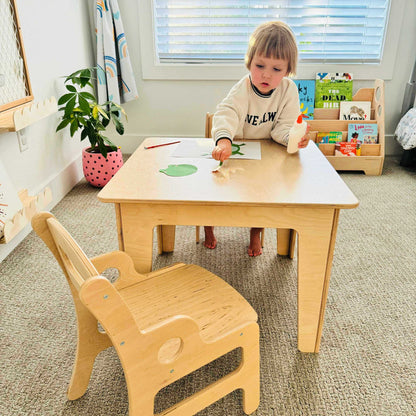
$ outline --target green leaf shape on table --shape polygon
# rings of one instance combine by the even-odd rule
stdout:
[[[196,172],[198,169],[196,166],[188,164],[182,164],[178,165],[168,165],[168,168],[164,169],[160,169],[159,171],[166,174],[166,175],[171,176],[177,177],[186,176],[190,175]]]

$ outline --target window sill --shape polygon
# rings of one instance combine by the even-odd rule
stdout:
[[[202,63],[178,64],[147,64],[142,62],[143,80],[240,80],[247,72],[244,63],[237,64],[206,64]],[[353,73],[353,80],[371,80],[375,78],[386,80],[392,79],[394,64],[394,60],[390,60],[388,64],[365,64],[361,63],[351,64],[329,64],[325,63],[303,64],[299,63],[296,79],[315,79],[316,72],[344,72]]]

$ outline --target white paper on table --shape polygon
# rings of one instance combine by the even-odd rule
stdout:
[[[207,139],[197,139],[195,140],[191,140],[181,141],[172,154],[173,157],[184,158],[213,158],[211,156],[214,146],[214,141]],[[259,142],[234,142],[232,149],[233,153],[230,158],[241,159],[250,159],[261,160],[261,147]]]

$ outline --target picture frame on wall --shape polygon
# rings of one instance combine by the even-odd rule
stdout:
[[[33,101],[33,97],[28,70],[16,4],[16,0],[0,0],[0,36],[1,40],[0,45],[0,55],[2,58],[0,61],[0,112]]]

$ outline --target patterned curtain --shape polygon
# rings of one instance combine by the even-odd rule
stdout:
[[[128,51],[126,37],[124,31],[119,8],[117,0],[96,0],[96,29],[97,51],[97,82],[98,98],[100,103],[110,100],[119,104],[123,102],[127,102],[138,98],[137,89]]]

